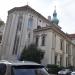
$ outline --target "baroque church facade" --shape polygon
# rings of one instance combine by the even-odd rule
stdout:
[[[16,7],[8,11],[7,23],[6,24],[5,31],[3,37],[1,49],[2,50],[1,53],[1,59],[18,60],[21,53],[24,47],[29,45],[33,43],[34,43],[40,48],[45,51],[44,59],[42,60],[42,64],[46,65],[49,64],[55,64],[65,66],[74,66],[75,59],[74,55],[75,45],[72,41],[68,34],[67,34],[62,31],[60,26],[58,25],[59,21],[57,18],[57,15],[56,10],[54,10],[53,17],[52,21],[50,16],[49,15],[48,19],[47,19],[39,13],[30,7],[31,6],[25,5],[27,6],[17,7]]]

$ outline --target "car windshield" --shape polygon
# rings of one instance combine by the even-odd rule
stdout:
[[[13,73],[11,74],[16,75],[48,75],[48,74],[44,68],[14,68],[13,66]]]

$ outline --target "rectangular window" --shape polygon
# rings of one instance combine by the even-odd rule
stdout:
[[[60,50],[63,50],[63,41],[64,40],[60,39]]]
[[[56,35],[57,34],[53,33],[52,38],[52,48],[54,48],[55,50],[56,46]]]
[[[68,66],[72,65],[71,64],[71,56],[68,56]]]
[[[63,63],[62,58],[63,60],[62,54],[60,57],[60,66],[64,66],[62,65]]]
[[[66,42],[66,53],[68,53],[68,44]]]
[[[36,40],[36,42],[35,43],[37,47],[39,42],[39,37],[37,35]]]
[[[68,65],[68,57],[66,57],[66,68]]]
[[[57,54],[55,54],[55,64],[57,64]]]
[[[41,45],[44,46],[45,46],[45,40],[46,36],[42,36],[42,41]]]
[[[70,47],[69,43],[66,43],[66,52],[68,55],[69,51],[69,45]]]

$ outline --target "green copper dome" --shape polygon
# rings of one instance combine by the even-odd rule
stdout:
[[[53,23],[57,25],[58,25],[59,21],[57,17],[57,15],[56,10],[54,10],[52,22]]]

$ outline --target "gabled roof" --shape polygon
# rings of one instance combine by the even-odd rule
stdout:
[[[12,9],[8,11],[8,14],[13,13],[15,11],[20,11],[29,10],[27,9],[31,10],[38,15],[44,19],[48,22],[51,23],[50,21],[43,16],[38,12],[36,11],[28,5],[24,5],[26,6],[12,8]]]
[[[15,10],[19,11],[28,9],[29,8],[31,7],[27,5],[25,6],[19,7],[15,7],[8,11],[8,15],[9,14],[15,11]]]
[[[28,5],[27,5],[20,7],[16,7],[8,11],[8,14],[13,13],[15,11],[22,11],[27,10],[25,11],[30,10],[34,13],[41,17],[49,23],[49,24],[54,25],[58,28],[61,29],[61,27],[52,23],[52,22],[47,19],[42,15],[38,12],[36,11]]]

